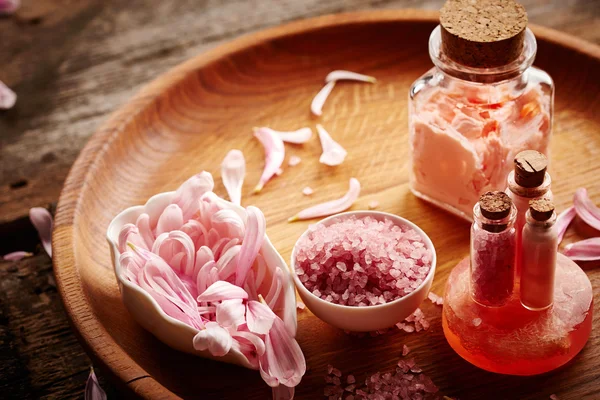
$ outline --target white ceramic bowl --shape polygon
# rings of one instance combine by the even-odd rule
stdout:
[[[124,304],[135,320],[143,327],[167,345],[177,350],[215,360],[240,365],[251,369],[255,369],[240,352],[232,348],[229,353],[222,357],[213,357],[209,351],[198,351],[193,348],[192,341],[198,330],[169,316],[161,309],[156,301],[145,291],[127,279],[123,273],[119,260],[118,241],[119,232],[126,223],[135,223],[139,215],[143,213],[149,213],[151,224],[155,224],[163,210],[170,204],[176,192],[168,192],[158,194],[150,198],[144,206],[136,206],[128,208],[116,216],[111,222],[107,231],[107,238],[110,248],[115,272]],[[264,257],[267,267],[267,274],[257,292],[264,296],[268,291],[275,268],[279,266],[283,271],[287,281],[283,288],[283,309],[273,310],[285,323],[288,328],[295,333],[297,328],[296,309],[296,298],[290,274],[285,262],[266,235],[260,252]],[[222,207],[233,209],[246,221],[246,212],[243,208],[225,200],[217,198]]]
[[[385,304],[365,307],[348,306],[331,303],[316,296],[305,287],[296,273],[296,254],[299,240],[308,235],[309,229],[299,238],[292,252],[291,261],[292,273],[299,295],[307,307],[320,319],[338,328],[350,331],[361,332],[373,331],[388,328],[403,320],[415,311],[426,297],[431,287],[434,277],[437,259],[434,245],[425,232],[412,222],[392,214],[374,211],[352,211],[335,215],[321,220],[317,224],[329,225],[340,220],[353,216],[360,218],[369,216],[377,220],[389,219],[396,225],[410,227],[420,234],[428,249],[432,251],[433,256],[430,271],[421,285],[408,295]]]

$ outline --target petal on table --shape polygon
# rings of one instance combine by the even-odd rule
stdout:
[[[252,266],[258,254],[263,243],[266,231],[266,221],[264,216],[260,209],[250,206],[246,209],[247,215],[245,233],[238,258],[236,277],[236,285],[243,286],[248,272]]]
[[[85,387],[84,400],[106,400],[107,398],[105,391],[101,387],[98,381],[93,368],[90,368],[90,373]]]
[[[13,91],[0,80],[0,109],[8,109],[12,108],[15,104],[17,99],[16,93]],[[2,14],[1,7],[0,8],[0,15]]]
[[[595,229],[600,231],[600,209],[593,203],[589,197],[585,188],[580,188],[576,190],[574,197],[574,206],[578,216],[586,223]]]
[[[313,99],[311,105],[311,111],[314,115],[318,116],[322,116],[322,109],[326,100],[329,96],[335,85],[335,80],[330,82],[326,83]]]
[[[230,199],[233,204],[241,205],[242,188],[246,170],[246,165],[243,153],[239,150],[234,149],[229,151],[223,160],[221,166],[221,177]]]
[[[173,203],[178,205],[181,209],[183,214],[184,220],[191,218],[194,214],[198,212],[201,197],[206,193],[212,191],[214,187],[214,183],[212,175],[205,171],[193,176],[183,183],[177,190],[174,198]]]
[[[295,216],[290,218],[289,221],[292,222],[298,220],[310,219],[335,214],[343,211],[351,207],[358,197],[360,193],[360,183],[356,178],[351,178],[349,182],[349,190],[342,198],[319,204],[302,211]]]
[[[176,204],[169,204],[165,209],[159,217],[156,229],[156,237],[163,233],[181,229],[184,223],[183,214],[182,209]]]
[[[224,281],[216,281],[211,285],[203,292],[198,296],[197,301],[200,302],[214,302],[232,299],[247,299],[248,296],[245,290],[228,282]]]
[[[16,251],[4,255],[2,258],[6,261],[18,261],[24,258],[29,257],[33,255],[33,253],[22,251]]]
[[[331,166],[336,166],[341,164],[345,159],[347,155],[347,151],[338,143],[334,140],[323,126],[317,123],[317,131],[319,135],[320,140],[322,149],[322,153],[319,160],[323,164]]]
[[[226,355],[231,348],[233,339],[228,331],[215,322],[207,322],[205,329],[201,330],[193,339],[193,347],[197,350],[203,351],[208,349],[211,354],[218,357]]]
[[[266,305],[258,301],[250,300],[247,304],[246,309],[247,307],[246,317],[248,329],[252,332],[259,334],[267,334],[270,330],[276,317],[273,311]]]
[[[567,245],[563,250],[563,254],[573,260],[580,261],[593,261],[600,260],[600,237],[597,237],[583,240]]]
[[[277,135],[285,142],[296,144],[302,144],[307,142],[312,136],[312,130],[310,127],[306,127],[293,131],[279,131],[266,127],[262,127],[257,129],[269,130],[273,134]]]
[[[374,83],[377,81],[374,77],[353,72],[344,70],[336,70],[331,72],[326,76],[325,81],[328,82],[343,80],[349,80],[363,82]]]
[[[260,192],[264,186],[277,172],[280,169],[285,157],[285,151],[284,144],[281,138],[270,129],[259,128],[254,130],[254,135],[261,143],[264,149],[265,157],[265,163],[263,171],[258,183],[253,191],[256,193]]]
[[[52,258],[52,240],[53,220],[52,216],[48,210],[44,208],[40,207],[34,207],[30,209],[29,214],[30,220],[36,229],[42,244],[48,255]]]
[[[573,205],[558,215],[556,223],[556,228],[558,232],[558,243],[561,242],[568,227],[574,218],[577,213]]]

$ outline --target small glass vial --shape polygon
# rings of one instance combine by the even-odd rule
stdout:
[[[471,231],[471,241],[470,286],[472,299],[479,304],[490,307],[499,307],[504,305],[511,296],[513,292],[515,271],[514,267],[515,259],[515,232],[514,223],[517,211],[506,193],[497,191],[484,194],[474,208],[474,220]]]
[[[537,48],[535,37],[527,27],[527,16],[523,7],[512,0],[490,0],[483,2],[464,0],[448,0],[440,12],[440,26],[434,29],[429,40],[429,54],[435,66],[413,83],[409,95],[409,138],[411,151],[410,188],[415,195],[470,221],[473,207],[483,192],[505,189],[507,176],[512,168],[512,161],[519,152],[529,149],[548,155],[552,124],[554,83],[548,74],[532,66]]]
[[[545,198],[552,200],[551,183],[551,177],[546,171],[548,165],[548,161],[545,155],[534,150],[527,150],[517,154],[514,160],[514,170],[509,173],[508,180],[508,187],[506,191],[516,208],[517,214],[515,223],[517,248],[516,249],[516,276],[517,282],[520,278],[521,262],[521,236],[523,228],[526,222],[526,214],[529,209],[530,200]]]
[[[537,311],[549,308],[553,303],[558,244],[558,232],[555,226],[556,216],[554,205],[549,199],[542,198],[531,201],[529,209],[526,214],[526,224],[523,229],[522,236],[520,295],[522,305],[528,309]]]

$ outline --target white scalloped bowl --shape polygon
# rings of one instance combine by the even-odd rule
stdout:
[[[304,286],[296,273],[296,255],[299,241],[308,234],[309,230],[305,231],[300,237],[294,246],[291,257],[291,264],[294,282],[301,298],[305,304],[317,317],[333,326],[346,330],[356,332],[369,332],[389,328],[402,321],[416,310],[426,297],[432,285],[435,273],[437,258],[433,243],[426,233],[416,225],[408,220],[389,213],[374,211],[352,211],[334,215],[317,222],[317,224],[330,225],[335,222],[353,216],[360,218],[369,216],[380,221],[387,218],[397,225],[402,226],[407,226],[415,230],[422,238],[427,248],[432,251],[432,258],[431,267],[423,282],[412,292],[400,298],[385,304],[361,307],[341,305],[326,301],[316,296]]]
[[[135,223],[139,215],[145,212],[149,214],[151,226],[155,225],[162,211],[170,204],[176,192],[164,192],[151,197],[144,206],[135,206],[125,209],[112,220],[107,231],[107,239],[110,247],[113,264],[123,302],[134,319],[144,328],[170,347],[174,349],[206,358],[238,365],[251,369],[255,369],[240,352],[232,348],[228,354],[222,357],[215,357],[208,352],[195,350],[192,345],[192,341],[198,330],[175,319],[164,313],[155,300],[145,291],[127,279],[122,272],[122,268],[119,262],[118,238],[121,228],[128,223]],[[274,247],[266,235],[260,252],[264,258],[267,266],[267,273],[258,292],[264,296],[268,291],[275,268],[279,267],[283,270],[286,281],[283,286],[282,296],[284,296],[283,307],[274,311],[285,323],[288,328],[295,334],[297,329],[296,298],[294,288],[288,267],[284,260]],[[247,214],[243,208],[216,196],[222,207],[233,209],[245,222]]]

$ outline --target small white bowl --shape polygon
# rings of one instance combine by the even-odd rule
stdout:
[[[300,280],[296,272],[296,254],[298,246],[298,242],[308,234],[310,229],[303,233],[294,246],[291,258],[291,268],[295,285],[302,300],[308,308],[320,319],[340,329],[357,332],[366,332],[389,328],[402,321],[416,310],[426,297],[431,287],[434,277],[437,258],[434,246],[431,240],[423,230],[413,223],[405,219],[392,214],[374,211],[352,211],[331,216],[316,223],[328,226],[340,220],[354,216],[358,218],[371,217],[379,221],[387,219],[400,226],[408,226],[420,234],[428,249],[432,251],[432,259],[430,271],[423,282],[412,292],[405,296],[385,304],[361,307],[340,305],[329,302],[318,297],[308,290]]]

